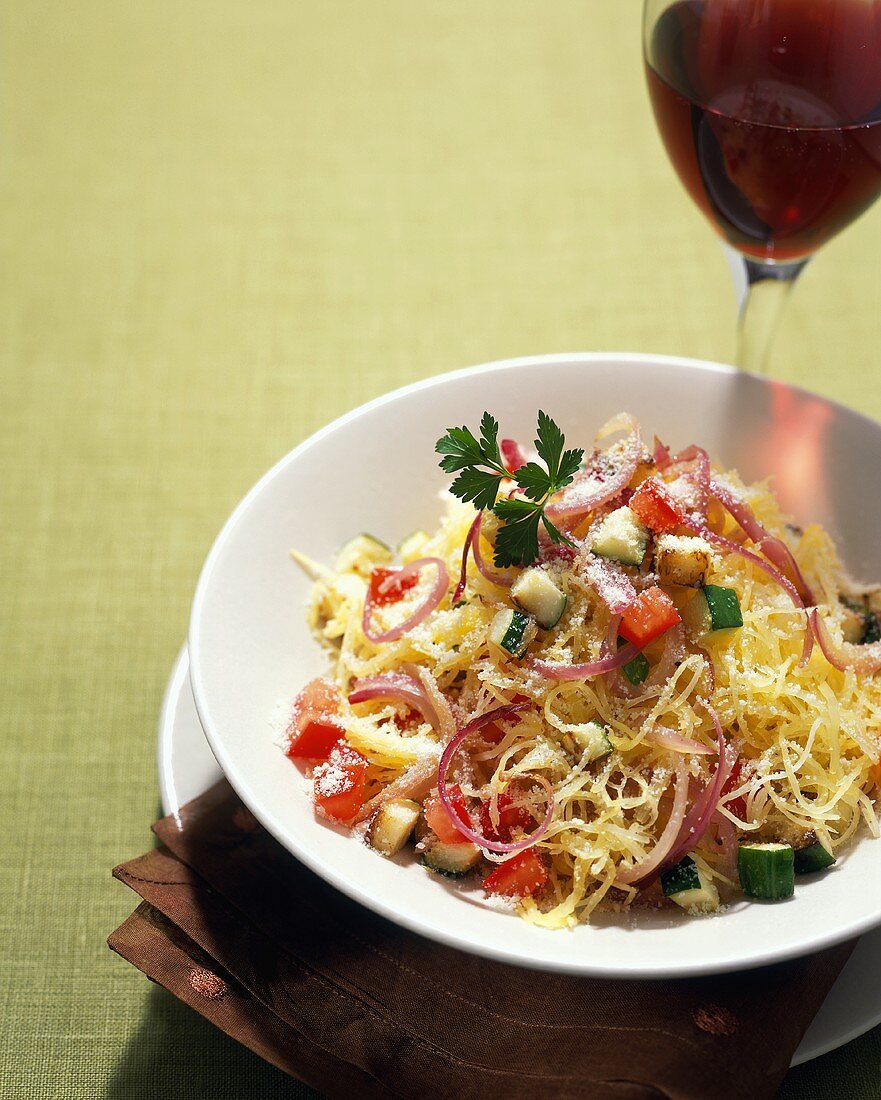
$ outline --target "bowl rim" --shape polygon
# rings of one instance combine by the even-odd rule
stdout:
[[[390,902],[360,889],[342,872],[290,838],[269,812],[261,809],[260,801],[245,777],[235,774],[222,743],[212,726],[201,670],[200,620],[213,572],[225,545],[256,497],[306,450],[351,421],[375,409],[409,395],[467,377],[525,367],[585,363],[617,363],[647,367],[662,365],[690,368],[707,373],[747,377],[765,385],[773,383],[805,397],[818,400],[879,430],[879,423],[874,418],[806,388],[782,380],[754,374],[725,363],[689,357],[645,352],[592,351],[528,355],[492,361],[429,376],[381,394],[342,414],[307,437],[270,467],[235,506],[210,548],[197,580],[190,616],[187,643],[190,659],[189,676],[197,713],[209,745],[228,783],[272,836],[293,856],[346,896],[401,927],[452,948],[519,967],[589,977],[629,980],[662,980],[747,970],[821,952],[881,925],[881,912],[852,921],[806,943],[802,940],[776,949],[755,949],[748,956],[717,962],[696,962],[631,968],[603,965],[602,961],[554,960],[525,957],[500,943],[475,942],[394,907]]]

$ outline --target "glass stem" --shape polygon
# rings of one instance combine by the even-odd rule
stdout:
[[[766,367],[770,349],[777,327],[782,308],[796,280],[807,263],[807,259],[787,264],[768,262],[742,257],[746,278],[746,291],[741,303],[737,362],[741,368],[756,373],[763,373]]]

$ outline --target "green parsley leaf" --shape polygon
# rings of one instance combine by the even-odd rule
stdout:
[[[550,490],[552,484],[547,472],[538,463],[530,462],[519,468],[516,472],[517,484],[530,499],[538,501],[544,498]]]
[[[485,458],[497,467],[505,468],[499,450],[498,440],[499,424],[488,412],[484,412],[480,427],[482,451]]]
[[[451,493],[464,501],[473,501],[475,508],[479,510],[492,509],[496,501],[502,476],[480,470],[474,467],[465,467],[451,485]]]
[[[549,498],[572,481],[583,460],[583,449],[564,450],[565,438],[557,424],[544,411],[538,411],[536,448],[547,469],[536,462],[526,463],[511,476],[501,460],[498,440],[499,422],[486,411],[481,418],[479,440],[468,427],[452,428],[434,446],[442,457],[440,465],[447,473],[457,473],[450,492],[464,501],[472,501],[478,510],[492,510],[503,522],[496,535],[495,562],[499,567],[530,564],[539,555],[538,535],[541,524],[553,542],[574,545],[545,515],[544,510]],[[503,478],[512,478],[523,495],[515,498],[497,499]]]
[[[528,564],[535,560],[538,554],[538,527],[542,512],[534,507],[521,518],[512,522],[507,522],[498,529],[496,536],[494,559],[496,565],[502,568],[513,565]]]

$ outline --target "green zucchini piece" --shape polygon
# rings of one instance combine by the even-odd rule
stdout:
[[[741,885],[745,893],[750,897],[772,900],[781,900],[792,896],[794,892],[794,852],[791,846],[779,843],[742,844],[738,851],[737,865]]]
[[[648,661],[644,654],[640,652],[629,662],[622,667],[622,671],[625,676],[632,685],[638,685],[643,683],[646,679],[650,670],[650,666]],[[625,640],[619,638],[618,643],[618,649],[627,644]]]
[[[420,557],[425,545],[429,540],[430,536],[425,530],[416,530],[409,535],[398,545],[397,552],[400,559],[404,565]]]
[[[625,506],[612,512],[603,519],[593,534],[592,549],[595,554],[604,558],[617,561],[625,565],[639,566],[644,558],[650,534],[649,529],[643,525],[629,507]]]
[[[796,850],[794,854],[794,869],[796,874],[809,874],[825,870],[836,862],[836,858],[821,842],[817,841],[809,846]]]
[[[369,827],[368,838],[372,847],[384,855],[391,856],[401,850],[410,838],[421,812],[420,804],[410,799],[392,799],[384,804],[375,815]]]
[[[547,630],[556,625],[565,610],[567,598],[545,571],[539,568],[528,568],[522,572],[512,586],[511,595],[515,602],[526,612],[534,616],[539,626]]]
[[[512,610],[504,610],[497,613],[491,623],[488,636],[489,640],[513,656],[518,658],[524,655],[530,643],[537,633],[535,621],[521,612]]]
[[[694,636],[699,637],[714,631],[743,627],[743,619],[738,597],[734,589],[716,585],[706,585],[695,593],[694,597],[688,604],[682,617],[688,631]]]
[[[664,894],[683,908],[696,908],[715,910],[719,905],[719,896],[715,885],[702,875],[697,864],[687,855],[678,864],[661,874],[660,879]]]
[[[479,862],[481,855],[480,849],[474,843],[450,843],[436,842],[425,853],[422,861],[424,865],[432,871],[452,877],[457,877],[468,873]]]
[[[363,533],[356,536],[345,543],[338,553],[335,560],[336,567],[342,571],[350,569],[355,565],[362,566],[366,562],[369,567],[386,564],[392,561],[392,551],[385,543],[370,534]]]
[[[594,719],[570,730],[572,739],[583,755],[587,753],[589,763],[613,752],[613,746],[610,740],[608,728]]]
[[[881,640],[881,620],[877,614],[871,611],[866,614],[865,621],[865,628],[859,644],[871,644]]]

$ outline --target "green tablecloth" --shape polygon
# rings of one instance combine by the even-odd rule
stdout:
[[[393,386],[455,367],[516,354],[589,349],[651,350],[726,359],[733,353],[734,302],[719,246],[674,179],[656,136],[642,81],[637,0],[470,0],[150,1],[58,3],[17,0],[0,11],[0,582],[3,640],[2,743],[5,763],[0,872],[0,1094],[11,1096],[203,1097],[302,1096],[308,1092],[234,1046],[106,951],[104,938],[134,903],[108,869],[148,845],[147,826],[157,810],[155,723],[166,675],[185,631],[190,597],[203,555],[231,506],[269,464],[329,418]],[[881,209],[876,209],[829,246],[803,278],[781,332],[774,372],[881,416]],[[790,1075],[784,1097],[877,1097],[881,1036],[878,1031]]]

